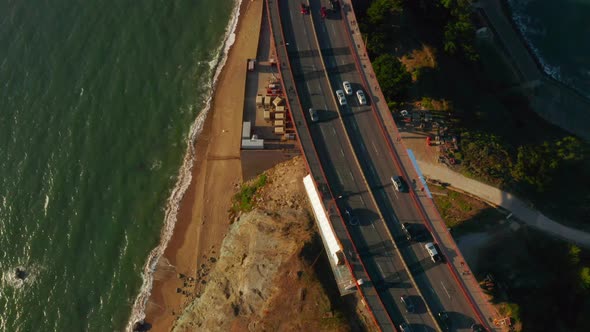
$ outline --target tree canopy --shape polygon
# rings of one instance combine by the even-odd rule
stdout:
[[[404,66],[395,56],[388,54],[383,54],[374,60],[373,65],[377,78],[387,101],[399,101],[405,94],[412,81],[410,72],[409,74]]]

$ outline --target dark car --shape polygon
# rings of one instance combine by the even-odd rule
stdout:
[[[401,176],[392,176],[391,179],[394,189],[399,192],[407,192],[407,187],[405,182]]]
[[[335,12],[339,10],[339,7],[340,5],[338,0],[330,0],[331,8],[332,11]]]
[[[407,240],[412,242],[419,241],[423,240],[425,238],[425,234],[421,228],[422,226],[418,224],[403,223],[401,227],[404,234]]]
[[[415,237],[412,231],[413,229],[412,224],[408,223],[403,223],[401,227],[402,227],[402,231],[403,231],[405,236],[408,241],[415,241]]]
[[[450,320],[447,312],[441,311],[443,312],[438,312],[438,314],[437,315],[441,325],[441,328],[445,331],[449,331],[451,326],[451,322]]]
[[[399,325],[399,328],[401,332],[412,332],[412,330],[410,326],[406,323],[403,323]]]
[[[402,295],[400,300],[404,305],[406,309],[407,312],[412,313],[414,312],[415,308],[413,303],[409,296],[405,295]]]

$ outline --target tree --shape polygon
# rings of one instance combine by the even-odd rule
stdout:
[[[590,289],[590,267],[583,267],[580,271],[579,275],[580,277],[581,284],[584,289]]]
[[[370,6],[367,11],[367,16],[370,23],[376,25],[383,24],[391,20],[394,16],[398,16],[403,12],[402,0],[377,0],[372,2]]]
[[[462,14],[448,22],[444,29],[444,50],[450,54],[456,54],[460,49],[469,60],[477,60],[477,54],[473,45],[475,40],[475,29],[470,19],[469,14]]]
[[[384,94],[388,102],[391,101],[399,101],[404,96],[412,81],[411,74],[407,71],[405,66],[395,57],[389,54],[384,54],[375,59],[373,66],[378,80]]]

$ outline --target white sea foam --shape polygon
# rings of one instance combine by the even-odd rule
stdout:
[[[217,50],[215,59],[209,63],[211,72],[215,71],[210,84],[209,94],[206,101],[204,109],[200,112],[191,126],[186,142],[187,148],[183,162],[178,175],[177,180],[166,205],[164,225],[161,231],[160,240],[159,244],[151,251],[148,257],[142,273],[143,282],[138,295],[134,302],[129,320],[126,329],[128,331],[132,331],[135,322],[142,321],[145,317],[145,310],[147,302],[150,296],[153,283],[153,274],[157,265],[158,261],[163,254],[172,235],[177,218],[178,209],[182,198],[185,192],[191,183],[192,177],[191,173],[196,154],[194,147],[194,143],[201,132],[207,115],[210,108],[216,85],[219,76],[226,62],[229,51],[235,40],[235,30],[237,26],[242,0],[237,0],[227,27],[223,42]]]
[[[45,195],[44,210],[44,215],[47,216],[47,210],[49,203],[49,195]]]
[[[542,56],[540,51],[531,40],[530,35],[536,35],[544,36],[546,33],[546,29],[542,27],[535,28],[535,23],[532,17],[523,14],[524,8],[528,3],[528,1],[520,1],[508,0],[511,9],[512,19],[516,25],[520,33],[527,45],[531,50],[543,69],[544,72],[558,81],[562,81],[561,68],[550,64]]]

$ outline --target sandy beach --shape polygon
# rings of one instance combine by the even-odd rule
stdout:
[[[158,264],[151,296],[148,302],[146,312],[146,322],[150,324],[153,331],[169,331],[179,313],[186,303],[195,299],[206,278],[198,279],[197,270],[208,269],[218,258],[218,249],[229,228],[228,211],[231,206],[231,195],[242,179],[240,152],[241,128],[245,90],[247,59],[256,57],[262,14],[263,0],[244,0],[240,9],[240,17],[236,32],[236,40],[229,53],[227,61],[218,81],[211,109],[206,120],[203,130],[196,143],[197,159],[194,164],[191,184],[182,200],[174,233],[163,256]],[[180,273],[187,278],[180,278]]]

